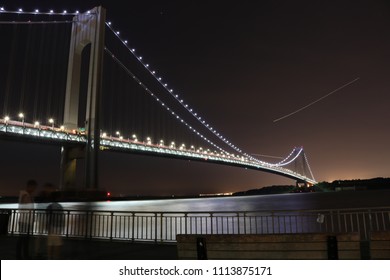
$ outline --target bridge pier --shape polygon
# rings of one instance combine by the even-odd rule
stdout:
[[[61,168],[60,189],[63,191],[70,190],[74,190],[77,185],[76,179],[77,167],[77,160],[85,158],[85,149],[80,147],[76,147],[62,146],[61,149]]]

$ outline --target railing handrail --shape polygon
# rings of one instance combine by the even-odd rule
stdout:
[[[328,232],[359,232],[364,240],[368,240],[371,230],[390,230],[390,207],[371,207],[369,208],[357,208],[301,210],[248,211],[119,211],[84,209],[70,209],[56,210],[51,213],[58,215],[62,211],[64,220],[59,216],[55,216],[54,220],[50,220],[50,214],[46,209],[38,208],[33,209],[5,208],[0,208],[0,214],[10,215],[8,230],[9,234],[23,234],[27,227],[31,234],[40,235],[47,234],[47,225],[52,221],[63,221],[59,235],[67,237],[78,237],[112,239],[123,239],[135,241],[174,242],[177,234],[266,234]],[[26,221],[31,224],[26,225]]]
[[[133,214],[181,214],[185,215],[192,214],[223,214],[252,213],[262,213],[266,214],[273,213],[310,213],[331,212],[365,212],[379,210],[390,210],[390,206],[386,206],[384,207],[376,207],[354,208],[336,208],[314,209],[295,209],[289,210],[285,209],[277,210],[253,210],[247,211],[243,210],[231,211],[140,211],[136,210],[132,211],[124,210],[107,210],[85,209],[63,209],[63,211],[80,212],[108,213],[113,213],[126,214],[124,213]],[[1,208],[0,206],[0,211],[9,210],[24,210],[43,211],[47,211],[46,208],[22,208],[24,209],[16,208]]]

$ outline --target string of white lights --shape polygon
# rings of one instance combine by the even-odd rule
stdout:
[[[20,24],[25,24],[29,25],[34,24],[62,24],[66,23],[67,24],[77,22],[79,21],[75,21],[71,20],[72,21],[11,21],[13,22],[5,21],[0,21],[0,24],[4,25],[9,24],[9,25]]]
[[[32,11],[25,11],[24,9],[20,8],[17,10],[16,11],[10,10],[5,9],[5,7],[0,7],[0,13],[15,14],[34,15],[57,15],[70,16],[74,16],[79,14],[81,13],[77,10],[74,12],[69,12],[68,10],[64,10],[61,12],[57,12],[51,9],[45,12],[42,11],[38,9],[36,9]],[[94,13],[90,11],[86,11],[87,14],[94,14]]]
[[[11,10],[7,10],[3,7],[0,7],[0,13],[5,14],[38,15],[51,15],[70,16],[74,16],[80,14],[79,10],[74,12],[69,12],[65,10],[61,12],[56,12],[53,10],[48,10],[47,12],[43,12],[38,9],[36,9],[33,11],[24,11],[24,9],[20,8],[19,9],[15,11]],[[73,19],[71,20],[65,20],[57,21],[59,20],[44,21],[40,21],[33,19],[35,20],[27,20],[23,21],[19,20],[15,21],[0,21],[0,24],[51,24],[72,23],[78,22],[79,21]],[[90,11],[85,12],[91,15],[92,16],[96,14]]]
[[[289,164],[298,158],[301,153],[303,153],[304,160],[308,168],[313,181],[315,181],[310,165],[302,147],[299,150],[294,157],[290,159],[297,150],[299,148],[294,148],[290,155],[278,163],[272,164],[259,160],[244,152],[228,140],[193,110],[178,94],[174,94],[172,89],[168,88],[168,84],[163,82],[161,77],[156,76],[156,71],[152,71],[149,64],[143,62],[143,56],[137,56],[135,53],[135,49],[131,49],[128,45],[128,41],[123,39],[119,36],[120,32],[113,29],[110,21],[105,23],[114,34],[132,54],[153,76],[170,95],[175,99],[206,128],[227,145],[244,156],[248,159],[263,165],[271,167],[283,169],[283,167]],[[229,153],[210,140],[186,122],[177,114],[173,111],[165,104],[134,75],[107,49],[105,49],[109,54],[110,52],[112,58],[120,64],[146,91],[168,111],[182,123],[193,132],[211,145],[219,150],[223,153],[234,156],[235,155]],[[9,14],[38,15],[74,16],[75,16],[81,13],[79,11],[71,12],[65,10],[61,12],[56,12],[53,10],[48,10],[47,12],[43,12],[37,9],[33,11],[25,11],[21,8],[16,11],[6,10],[4,7],[0,7],[0,13]],[[24,21],[0,21],[0,24],[48,24],[69,23],[78,22],[72,19],[73,20],[57,21],[30,21],[32,20]],[[87,11],[84,13],[94,15],[92,11]]]
[[[105,46],[105,50],[115,62],[119,64],[121,68],[125,70],[127,74],[133,78],[138,84],[158,102],[161,103],[159,104],[174,116],[174,117],[184,125],[198,136],[211,145],[217,149],[224,153],[229,154],[229,153],[202,134],[184,120],[180,115],[175,112],[161,100],[135,75],[128,68],[106,47]]]
[[[61,12],[57,12],[53,10],[49,10],[45,12],[38,9],[31,11],[26,11],[20,7],[18,10],[8,10],[3,7],[0,7],[0,13],[8,14],[39,15],[53,15],[70,16],[74,16],[80,14],[80,11],[70,12],[66,10]],[[214,147],[223,152],[228,154],[228,152],[221,148],[191,126],[186,122],[178,115],[174,112],[157,98],[142,82],[131,73],[132,76],[137,80],[140,85],[144,87],[146,91],[158,101],[169,111],[171,111],[172,115],[174,116],[200,137]],[[77,21],[33,21],[29,20],[27,21],[14,21],[10,22],[8,21],[0,22],[0,24],[27,24],[66,23],[71,23]],[[183,100],[179,100],[177,95],[172,95],[182,104],[184,108],[188,109],[188,105],[183,105]],[[198,120],[207,127],[210,128],[201,117],[197,117]],[[220,138],[226,141],[226,139],[221,135],[214,130],[214,133]],[[147,69],[148,65],[141,62],[142,57],[135,56]],[[161,78],[156,79],[167,89],[167,84],[163,84],[161,81]],[[114,32],[113,28],[110,28],[119,39],[119,32]],[[236,150],[238,150],[235,146],[230,143],[227,144]],[[128,48],[133,55],[136,50]],[[89,11],[85,12],[92,15],[93,13]],[[125,44],[127,44],[127,41],[120,40]],[[155,71],[151,71],[152,74],[155,74]],[[188,110],[191,112],[194,110],[190,109]],[[198,114],[194,113],[192,114],[195,116]],[[168,92],[172,93],[173,89]],[[121,63],[122,67],[125,66]],[[110,26],[109,22],[107,25]]]
[[[308,160],[305,152],[303,152],[303,155],[308,168],[311,176],[311,178],[314,182],[315,180],[315,178],[313,174]]]
[[[128,46],[128,41],[121,38],[120,36],[120,32],[113,29],[111,22],[106,22],[106,24],[113,33],[139,62],[143,65],[163,88],[184,108],[199,122],[219,139],[235,151],[243,155],[247,158],[262,164],[269,164],[254,157],[249,154],[244,152],[220,133],[203,118],[196,113],[194,109],[189,106],[178,94],[174,94],[172,88],[169,88],[167,83],[164,83],[162,77],[158,76],[155,70],[151,70],[150,65],[144,62],[142,56],[137,56],[135,53],[135,49]],[[39,15],[75,16],[83,12],[78,11],[70,12],[67,10],[63,10],[62,12],[58,12],[51,9],[46,11],[42,11],[38,9],[31,11],[26,11],[21,8],[15,11],[6,9],[5,7],[0,7],[0,13],[9,14]],[[187,123],[154,95],[144,84],[130,72],[131,74],[155,99],[160,102],[162,106],[172,113],[173,117],[174,116],[200,137],[206,141],[211,145],[224,153],[230,154],[214,143]],[[10,22],[0,21],[0,24],[33,24],[66,23],[72,23],[76,21],[71,20],[69,21],[16,21]],[[291,160],[289,160],[295,152],[295,148],[287,158],[276,164],[270,164],[272,166],[283,166],[289,164],[297,158],[303,149],[301,149],[297,155]],[[305,155],[305,158],[312,176],[314,179],[309,165]],[[84,13],[94,15],[92,11],[87,11]]]
[[[281,166],[292,157],[295,152],[296,152],[297,148],[298,147],[295,147],[288,156],[279,162],[275,163],[275,165],[279,165]]]
[[[122,39],[120,36],[120,31],[113,30],[112,23],[111,21],[105,23],[113,33],[122,43],[139,62],[143,65],[146,70],[150,72],[157,82],[161,84],[164,89],[175,99],[179,102],[183,108],[184,108],[194,117],[205,127],[210,131],[218,138],[227,145],[239,153],[245,155],[246,157],[256,161],[261,161],[253,157],[247,153],[245,153],[239,148],[233,144],[220,133],[203,118],[196,113],[194,109],[189,106],[178,94],[174,94],[172,88],[169,88],[167,83],[164,83],[162,77],[158,76],[155,70],[151,70],[150,64],[144,62],[143,57],[135,54],[135,49],[128,46],[128,40]]]
[[[173,98],[177,100],[187,111],[218,138],[232,149],[250,159],[261,162],[261,161],[244,152],[225,137],[220,133],[203,118],[196,113],[184,100],[180,98],[178,94],[174,94],[172,89],[168,88],[168,84],[163,82],[161,77],[157,77],[156,72],[151,70],[149,64],[142,62],[142,56],[137,56],[135,53],[135,49],[132,49],[127,45],[128,41],[120,38],[120,32],[113,29],[110,22],[106,22],[106,24],[109,28],[115,35],[123,44],[134,56],[153,76]],[[5,9],[4,7],[0,7],[0,13],[16,14],[33,15],[53,15],[70,16],[74,16],[80,14],[80,11],[70,12],[68,10],[64,10],[61,12],[57,12],[51,9],[45,12],[38,9],[31,11],[26,11],[21,8],[15,11]],[[47,22],[30,22],[13,22],[13,24],[19,23],[20,24],[32,24],[37,23],[43,24]],[[94,14],[90,11],[84,12],[88,14]],[[73,21],[71,21],[64,23],[69,23]],[[52,22],[55,23],[60,23],[58,22]]]
[[[303,147],[299,147],[301,148],[294,148],[293,150],[287,158],[280,162],[275,164],[270,164],[270,166],[276,167],[280,167],[285,166],[291,163],[296,160],[303,151]],[[293,158],[288,161],[286,161],[289,157],[297,151],[297,149],[299,149],[297,153]]]
[[[149,143],[128,140],[121,138],[112,138],[102,137],[101,144],[106,148],[122,149],[131,151],[135,150],[143,152],[170,155],[184,157],[191,159],[212,160],[210,161],[230,164],[247,168],[260,169],[267,171],[271,170],[282,175],[286,175],[291,178],[305,181],[312,184],[317,182],[313,179],[309,178],[304,174],[297,173],[292,170],[280,167],[270,167],[269,165],[261,164],[244,159],[210,153],[204,153],[197,151],[183,149],[179,149],[172,147],[166,147]],[[9,135],[15,135],[27,137],[32,137],[36,139],[48,139],[56,141],[75,143],[86,143],[86,134],[81,134],[75,130],[68,130],[63,126],[59,127],[55,127],[53,121],[50,126],[37,123],[26,123],[24,120],[20,121],[11,120],[8,115],[3,119],[0,118],[0,132]]]

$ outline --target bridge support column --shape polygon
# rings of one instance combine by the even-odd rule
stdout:
[[[74,190],[77,185],[76,179],[77,167],[77,159],[81,159],[85,157],[85,152],[83,148],[78,147],[74,147],[63,146],[61,149],[61,175],[60,190]]]
[[[86,113],[85,120],[85,129],[87,140],[84,158],[86,162],[85,175],[85,187],[88,189],[98,189],[98,154],[100,147],[100,122],[99,118],[100,108],[100,97],[102,89],[103,56],[104,48],[105,18],[105,9],[101,7],[97,7],[86,13],[78,15],[73,18],[74,22],[72,27],[68,66],[68,70],[64,114],[64,124],[67,129],[78,129],[79,115],[80,85],[82,54],[83,49],[90,44],[90,53],[88,80]],[[78,158],[73,158],[69,156],[68,148],[64,147],[61,163],[61,186],[66,187],[67,184],[75,184],[76,176],[76,162]]]

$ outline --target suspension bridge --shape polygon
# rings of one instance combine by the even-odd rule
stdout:
[[[157,72],[121,35],[106,18],[105,8],[97,7],[85,12],[24,10],[10,11],[0,6],[0,27],[5,43],[2,47],[2,63],[0,79],[0,102],[3,106],[0,118],[0,138],[15,141],[30,141],[61,146],[61,188],[65,189],[76,185],[76,171],[79,162],[83,162],[85,171],[85,188],[98,189],[98,171],[99,153],[111,151],[197,161],[245,168],[272,173],[293,179],[299,183],[312,184],[316,183],[303,147],[295,147],[289,155],[276,162],[266,162],[255,157],[234,144],[213,126],[165,82]]]

